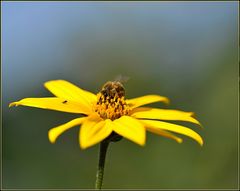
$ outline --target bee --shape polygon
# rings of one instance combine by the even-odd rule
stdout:
[[[117,81],[109,81],[105,83],[102,88],[101,93],[105,98],[110,97],[108,98],[112,98],[111,99],[115,97],[115,95],[120,98],[124,96],[125,96],[125,90],[121,82]]]
[[[122,83],[127,81],[129,79],[126,77],[124,77],[120,75],[118,75],[115,79],[114,81],[109,81],[104,84],[101,90],[101,94],[106,98],[109,97],[111,99],[115,97],[115,95],[120,98],[124,96],[125,96],[125,91],[124,87]]]

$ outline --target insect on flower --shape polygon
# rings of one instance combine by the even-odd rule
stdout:
[[[142,146],[145,145],[146,139],[146,130],[153,133],[169,138],[173,139],[179,143],[182,143],[182,138],[178,137],[175,133],[181,134],[189,137],[195,140],[201,145],[203,145],[203,140],[199,134],[189,128],[169,122],[170,121],[184,121],[200,125],[199,121],[193,117],[193,112],[186,112],[177,110],[153,108],[149,107],[142,107],[145,105],[156,102],[160,102],[169,103],[169,98],[158,95],[147,95],[131,99],[125,99],[125,90],[122,83],[118,81],[110,81],[104,84],[101,90],[96,95],[88,91],[82,89],[69,82],[62,80],[52,80],[54,81],[49,81],[44,84],[47,89],[55,95],[55,97],[35,98],[26,98],[16,102],[11,103],[9,106],[18,106],[18,105],[34,107],[72,113],[84,114],[84,116],[74,119],[62,125],[56,127],[49,130],[48,136],[51,143],[54,143],[61,134],[72,127],[81,125],[79,136],[80,147],[84,149],[94,145],[106,139],[111,135],[117,135],[118,137],[123,137]]]

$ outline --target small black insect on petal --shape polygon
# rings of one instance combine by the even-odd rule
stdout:
[[[65,100],[62,102],[63,104],[67,103],[67,100]]]

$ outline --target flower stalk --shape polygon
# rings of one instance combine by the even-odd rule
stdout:
[[[106,139],[100,143],[99,156],[98,168],[96,176],[96,181],[95,188],[100,190],[102,186],[104,173],[105,160],[108,146],[109,144],[109,140]]]

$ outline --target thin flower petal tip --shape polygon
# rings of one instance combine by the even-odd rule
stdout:
[[[204,143],[203,139],[199,134],[199,140],[197,140],[198,144],[202,147],[203,147]]]
[[[181,144],[183,141],[183,140],[178,138],[176,141]]]
[[[182,139],[178,137],[175,139],[176,142],[180,144],[183,143],[183,139]]]
[[[51,143],[55,143],[56,141],[56,137],[57,139],[56,133],[54,129],[50,129],[48,132],[48,138]]]
[[[189,112],[191,117],[192,117],[193,121],[194,119],[196,124],[197,124],[202,128],[204,128],[202,124],[196,119],[197,117],[195,112]]]
[[[9,107],[18,106],[17,102],[13,102],[8,105]]]
[[[189,114],[189,119],[191,119],[191,121],[189,122],[191,122],[198,125],[199,127],[204,128],[203,125],[199,122],[200,121],[196,119],[196,113],[194,112],[188,112]]]
[[[15,106],[16,107],[20,105],[21,105],[21,101],[25,99],[22,99],[22,100],[14,102],[11,102],[8,106],[10,107],[8,108],[13,107]]]
[[[165,100],[163,102],[168,105],[170,104],[170,99],[166,97],[165,96]]]
[[[202,148],[204,144],[204,142],[201,136],[199,134],[198,140],[195,140]],[[177,142],[181,144],[182,142],[183,144],[183,139],[179,138],[175,139]]]

